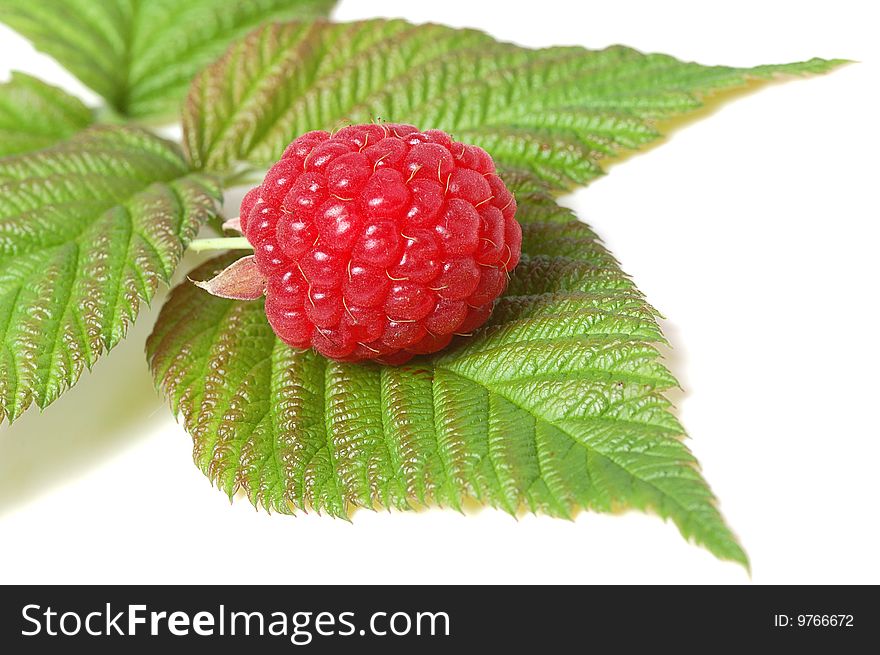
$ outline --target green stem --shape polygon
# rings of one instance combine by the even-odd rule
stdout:
[[[248,168],[231,174],[223,179],[223,186],[226,188],[237,186],[252,186],[262,182],[266,171],[261,171]]]
[[[93,115],[96,123],[107,125],[121,125],[127,122],[126,117],[124,116],[116,109],[107,105],[102,105],[102,106],[93,110]]]
[[[189,244],[189,250],[196,252],[215,250],[250,250],[253,248],[249,241],[243,237],[224,237],[222,238],[208,238],[195,240]]]

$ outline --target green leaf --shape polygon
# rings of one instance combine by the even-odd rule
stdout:
[[[721,557],[746,564],[746,556],[720,516],[713,497],[681,439],[683,431],[661,393],[677,383],[659,360],[654,344],[663,341],[654,312],[588,227],[572,219],[534,179],[508,179],[517,190],[526,253],[487,326],[445,351],[400,367],[337,363],[310,352],[296,352],[277,339],[267,323],[262,301],[240,302],[215,298],[186,282],[173,291],[146,346],[153,375],[193,437],[195,462],[229,496],[242,488],[255,505],[283,513],[309,508],[345,517],[353,507],[407,508],[431,503],[459,508],[467,497],[514,513],[524,509],[570,518],[579,508],[614,512],[626,508],[650,509],[675,521],[683,534]],[[191,275],[206,280],[240,254],[212,260]]]
[[[0,85],[0,157],[44,148],[68,137],[92,123],[92,111],[77,99],[62,90],[23,73],[13,72],[10,81]]]
[[[218,0],[0,0],[0,19],[32,41],[38,49],[50,54],[88,86],[105,98],[112,108],[122,115],[137,118],[169,118],[178,111],[188,85],[198,71],[217,57],[232,42],[265,21],[276,19],[307,18],[325,14],[335,4],[333,0],[250,0],[246,2]]]
[[[306,131],[382,119],[447,130],[460,140],[484,146],[502,166],[529,169],[558,190],[583,183],[602,173],[599,162],[623,149],[636,149],[660,136],[655,122],[695,110],[710,93],[776,75],[826,71],[841,62],[815,59],[801,63],[747,69],[700,65],[618,46],[595,52],[574,46],[532,50],[496,41],[482,32],[395,21],[375,20],[345,24],[270,24],[232,46],[222,58],[195,78],[186,107],[184,120],[186,148],[196,166],[224,173],[244,161],[263,167],[275,161],[292,138]]]
[[[204,219],[214,211],[220,193],[209,177],[189,173],[184,157],[174,145],[134,128],[95,127],[45,150],[0,159],[0,418],[14,419],[33,403],[45,407],[76,381],[84,368],[90,368],[102,353],[117,344],[137,315],[141,301],[150,301],[160,282],[168,282],[188,242]]]

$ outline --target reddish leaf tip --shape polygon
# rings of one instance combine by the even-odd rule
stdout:
[[[253,255],[248,255],[234,262],[212,278],[204,281],[189,279],[195,285],[213,295],[223,298],[239,300],[256,300],[264,295],[265,287],[265,280],[258,270]]]

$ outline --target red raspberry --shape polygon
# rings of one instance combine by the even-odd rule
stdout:
[[[308,132],[292,142],[258,187],[251,190],[241,203],[241,229],[254,248],[257,269],[266,279],[266,315],[276,334],[293,348],[313,348],[329,358],[350,361],[374,359],[399,365],[417,354],[434,352],[448,345],[454,333],[468,332],[484,324],[520,257],[522,234],[515,217],[516,201],[496,173],[492,158],[479,147],[455,142],[445,132],[398,124],[351,125],[332,135],[324,131]]]

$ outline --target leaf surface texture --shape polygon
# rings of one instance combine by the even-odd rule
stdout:
[[[547,189],[528,176],[516,187],[524,230],[524,257],[488,324],[441,353],[398,367],[336,363],[311,352],[296,352],[277,339],[266,321],[262,301],[240,302],[216,298],[186,282],[173,291],[146,346],[153,374],[194,439],[195,462],[228,495],[242,488],[254,504],[281,513],[310,508],[344,517],[355,507],[406,508],[430,503],[459,508],[467,497],[515,513],[523,508],[568,518],[580,509],[614,511],[625,508],[649,509],[673,520],[685,536],[704,545],[720,557],[746,562],[744,553],[718,513],[714,499],[681,439],[683,431],[661,393],[677,383],[659,360],[655,345],[663,340],[653,311],[590,229],[555,204]],[[209,262],[191,276],[206,279],[236,257],[232,255]]]
[[[219,192],[211,178],[190,172],[178,147],[135,128],[92,127],[61,143],[37,152],[0,159],[0,418],[14,419],[33,403],[44,408],[77,380],[85,367],[90,369],[101,354],[118,343],[137,314],[142,301],[150,301],[160,282],[168,282],[186,246],[202,222],[215,212]]]
[[[141,119],[172,118],[179,109],[187,88],[196,73],[215,59],[232,42],[266,21],[297,18],[309,18],[326,14],[335,3],[331,0],[249,0],[240,2],[227,0],[0,0],[0,19],[32,41],[37,48],[54,57],[84,83],[102,96],[120,115]]]

